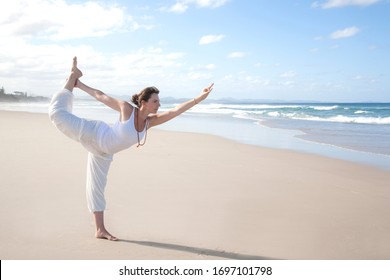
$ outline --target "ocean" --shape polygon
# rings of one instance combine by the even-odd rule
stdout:
[[[390,103],[282,103],[248,102],[236,100],[222,101],[212,101],[206,100],[185,113],[181,116],[159,127],[164,130],[203,133],[219,136],[242,143],[267,147],[293,150],[362,163],[390,170]],[[85,98],[74,100],[74,113],[82,117],[93,119],[99,119],[111,123],[115,122],[119,114],[93,99]],[[0,110],[23,111],[42,113],[47,113],[48,103],[8,103],[0,102]],[[165,103],[163,98],[160,111],[169,110],[178,104],[171,100]]]

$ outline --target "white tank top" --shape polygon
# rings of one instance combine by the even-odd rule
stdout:
[[[123,122],[119,120],[112,126],[102,126],[99,132],[99,146],[101,147],[102,151],[108,154],[114,154],[120,151],[128,148],[133,145],[138,143],[138,134],[140,143],[143,139],[148,126],[148,119],[144,129],[142,132],[137,132],[134,123],[134,117],[136,108],[133,108],[132,114],[128,120]]]

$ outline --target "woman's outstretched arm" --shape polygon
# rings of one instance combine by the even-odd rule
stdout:
[[[213,89],[214,83],[208,87],[203,89],[202,93],[198,96],[188,101],[178,105],[174,108],[168,111],[158,114],[156,114],[150,117],[150,122],[149,127],[150,127],[162,124],[174,118],[188,110],[200,102],[207,98],[209,94],[212,90]]]
[[[75,86],[84,91],[93,97],[107,106],[119,112],[122,112],[123,108],[127,104],[125,101],[119,100],[109,96],[101,91],[88,86],[80,81],[78,79]]]

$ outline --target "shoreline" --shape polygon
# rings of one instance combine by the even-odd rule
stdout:
[[[319,155],[327,157],[365,164],[386,170],[390,170],[390,156],[386,154],[370,151],[369,147],[364,146],[359,149],[353,148],[353,138],[348,139],[352,142],[346,143],[335,144],[333,139],[329,142],[324,137],[328,139],[335,138],[328,135],[323,135],[319,138],[312,134],[308,133],[293,120],[253,120],[215,114],[194,114],[190,112],[189,114],[184,114],[178,118],[160,126],[157,129],[176,132],[191,132],[217,136],[240,143],[264,147],[301,152]],[[94,103],[93,107],[85,107],[88,103],[87,99],[81,99],[74,104],[74,113],[81,117],[95,119],[100,119],[109,123],[116,122],[117,116],[111,110],[102,106],[98,103]],[[46,114],[48,105],[42,102],[40,106],[29,107],[29,106],[3,109],[5,111],[26,111],[34,113],[41,113]],[[384,138],[379,145],[386,146],[386,138]],[[381,132],[387,134],[388,128]],[[376,135],[379,128],[374,128]],[[371,142],[363,145],[372,145]],[[353,126],[354,130],[359,129]],[[323,123],[317,125],[321,127]],[[328,132],[331,136],[333,132]],[[375,141],[379,141],[380,137]]]
[[[224,259],[288,259],[293,260],[390,259],[390,190],[388,186],[390,172],[360,164],[292,151],[267,148],[242,144],[219,137],[195,133],[173,132],[151,129],[146,145],[141,148],[131,148],[115,155],[109,175],[106,193],[107,200],[106,221],[108,230],[122,240],[118,243],[94,238],[94,225],[85,203],[85,170],[87,153],[81,145],[67,138],[55,129],[45,114],[0,111],[0,125],[2,132],[1,158],[0,217],[4,230],[0,232],[0,259],[7,259],[182,259],[191,260]]]
[[[162,125],[159,129],[167,131],[193,133],[197,133],[219,137],[242,144],[265,148],[278,149],[285,151],[292,151],[322,156],[328,158],[343,160],[350,162],[354,162],[386,170],[390,170],[390,156],[364,151],[355,150],[350,148],[338,146],[318,141],[305,139],[305,135],[302,131],[298,130],[274,127],[258,123],[254,124],[251,121],[232,118],[231,120],[223,120],[219,119],[215,121],[211,118],[200,119],[202,117],[182,116],[177,119]],[[224,133],[218,130],[223,126]],[[229,131],[225,130],[229,125]],[[245,135],[244,139],[241,135]]]

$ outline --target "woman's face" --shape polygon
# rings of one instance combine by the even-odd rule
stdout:
[[[143,104],[150,113],[157,113],[158,110],[160,106],[160,100],[158,94],[154,93],[153,93],[147,102],[143,102]]]

